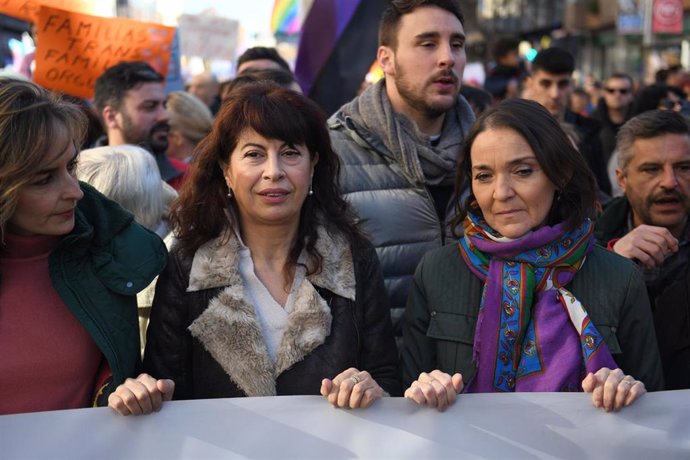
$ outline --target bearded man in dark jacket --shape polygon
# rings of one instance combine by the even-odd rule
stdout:
[[[657,339],[663,367],[666,389],[690,389],[690,244],[690,227],[688,217],[690,213],[690,124],[684,116],[673,111],[654,110],[643,113],[633,118],[621,127],[618,136],[617,150],[619,155],[616,173],[618,183],[625,196],[611,200],[597,223],[595,233],[599,241],[610,249],[636,262],[644,277],[653,311]]]

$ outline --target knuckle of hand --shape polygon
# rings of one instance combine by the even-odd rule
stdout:
[[[431,397],[435,397],[435,391],[431,385],[427,385],[425,386],[420,388],[423,394],[427,399]]]
[[[618,387],[618,383],[619,382],[608,379],[604,384],[604,388],[607,392],[612,391]]]
[[[610,372],[616,377],[622,378],[626,376],[625,375],[623,371],[619,368],[617,368]]]

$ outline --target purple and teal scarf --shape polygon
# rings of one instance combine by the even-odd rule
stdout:
[[[473,359],[477,367],[476,375],[468,385],[466,392],[563,391],[581,391],[581,381],[588,372],[595,372],[603,367],[616,368],[614,360],[583,306],[565,287],[573,278],[582,265],[594,242],[592,235],[593,225],[589,219],[573,230],[567,231],[563,224],[542,227],[518,239],[508,239],[496,234],[480,216],[469,213],[464,223],[465,236],[459,243],[460,251],[469,267],[484,283],[474,341]]]

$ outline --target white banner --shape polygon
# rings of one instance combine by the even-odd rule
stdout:
[[[77,459],[88,458],[107,459],[262,458],[312,458],[335,459],[370,458],[422,459],[433,458],[483,458],[506,459],[529,458],[616,459],[690,459],[690,390],[648,393],[633,405],[617,413],[607,413],[592,406],[590,395],[579,393],[534,393],[462,395],[444,414],[401,398],[383,398],[366,410],[335,410],[323,397],[309,396],[246,398],[167,402],[159,413],[138,417],[122,417],[105,408],[0,416],[0,457],[4,459]]]

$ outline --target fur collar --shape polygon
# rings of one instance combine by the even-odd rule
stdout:
[[[315,286],[327,289],[339,296],[355,300],[355,277],[350,247],[342,238],[333,236],[319,227],[316,247],[323,258],[322,271],[308,276],[297,289],[294,306],[288,317],[288,324],[277,353],[275,365],[271,362],[253,306],[245,295],[239,268],[239,251],[240,243],[234,233],[228,238],[219,237],[203,245],[194,255],[187,292],[216,288],[224,288],[209,303],[208,307],[189,327],[191,334],[200,341],[205,348],[223,368],[233,382],[248,396],[267,396],[276,394],[275,379],[283,372],[304,358],[326,340],[330,333],[332,319],[329,306],[316,290]]]

